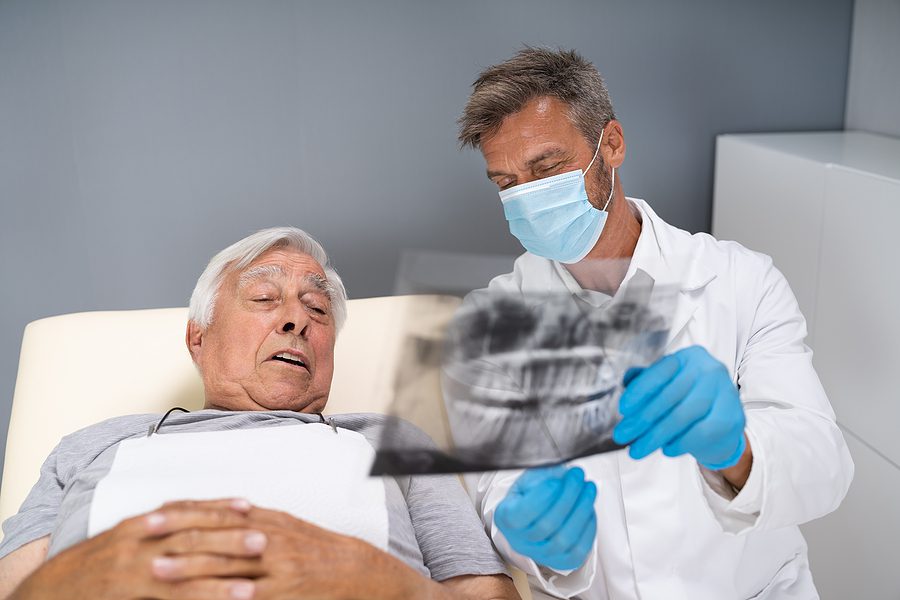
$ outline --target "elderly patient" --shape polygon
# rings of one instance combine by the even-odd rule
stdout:
[[[346,294],[322,247],[301,229],[277,228],[255,233],[217,254],[199,279],[191,299],[185,342],[205,384],[205,408],[198,412],[113,418],[65,437],[42,466],[40,478],[17,514],[3,524],[4,538],[0,548],[0,598],[130,599],[433,598],[519,598],[469,501],[455,477],[369,479],[364,473],[374,453],[372,442],[383,417],[365,414],[322,417],[332,381],[334,343],[346,312]]]

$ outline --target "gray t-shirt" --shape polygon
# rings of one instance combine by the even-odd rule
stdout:
[[[121,442],[148,436],[148,430],[160,420],[161,415],[145,414],[113,418],[64,437],[42,466],[39,479],[18,512],[3,523],[4,538],[0,544],[0,558],[29,542],[51,535],[50,557],[88,537],[88,520],[96,488],[110,472]],[[425,576],[440,581],[456,576],[507,573],[505,566],[496,554],[468,497],[455,476],[413,476],[409,477],[385,477],[384,484],[388,521],[387,551]],[[172,413],[155,435],[252,429],[322,422],[320,416],[284,411],[253,411],[239,412],[204,410],[192,413]],[[373,414],[348,414],[333,416],[334,426],[360,433],[375,448],[385,416]],[[286,466],[276,457],[273,461],[274,473]],[[410,435],[425,435],[410,426]]]

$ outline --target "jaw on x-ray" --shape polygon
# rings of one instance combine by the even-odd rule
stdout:
[[[655,285],[649,275],[639,270],[615,298],[599,306],[569,293],[533,295],[480,290],[469,295],[446,328],[443,338],[427,344],[419,340],[401,363],[401,369],[420,372],[430,369],[439,371],[441,393],[431,400],[423,395],[398,393],[393,415],[403,417],[410,402],[441,402],[433,414],[444,416],[450,427],[450,435],[431,443],[425,436],[407,434],[401,419],[391,419],[385,425],[371,474],[396,474],[468,472],[547,465],[621,448],[612,439],[612,430],[619,421],[618,402],[626,370],[648,365],[662,355],[677,300],[676,287]]]

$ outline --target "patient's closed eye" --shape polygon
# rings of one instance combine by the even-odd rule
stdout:
[[[308,304],[309,309],[317,314],[321,315],[325,315],[327,314],[327,310],[323,307],[319,305],[315,304]]]
[[[326,294],[318,290],[307,292],[302,294],[301,299],[307,310],[315,314],[315,315],[324,317],[330,313],[330,302]]]

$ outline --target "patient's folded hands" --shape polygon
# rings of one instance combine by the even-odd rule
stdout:
[[[261,553],[265,546],[264,534],[249,527],[250,506],[245,501],[221,500],[201,502],[181,502],[169,504],[151,513],[125,520],[115,527],[68,549],[46,562],[13,593],[12,600],[50,599],[87,600],[152,598],[161,600],[194,599],[233,599],[255,597],[255,586],[251,578],[261,574]],[[177,566],[173,574],[173,560]]]
[[[150,513],[128,519],[113,528],[73,546],[43,564],[14,593],[9,600],[134,600],[278,600],[292,598],[314,598],[319,599],[453,597],[451,590],[421,576],[398,559],[357,538],[335,533],[284,513],[252,506],[244,500],[171,502]]]

